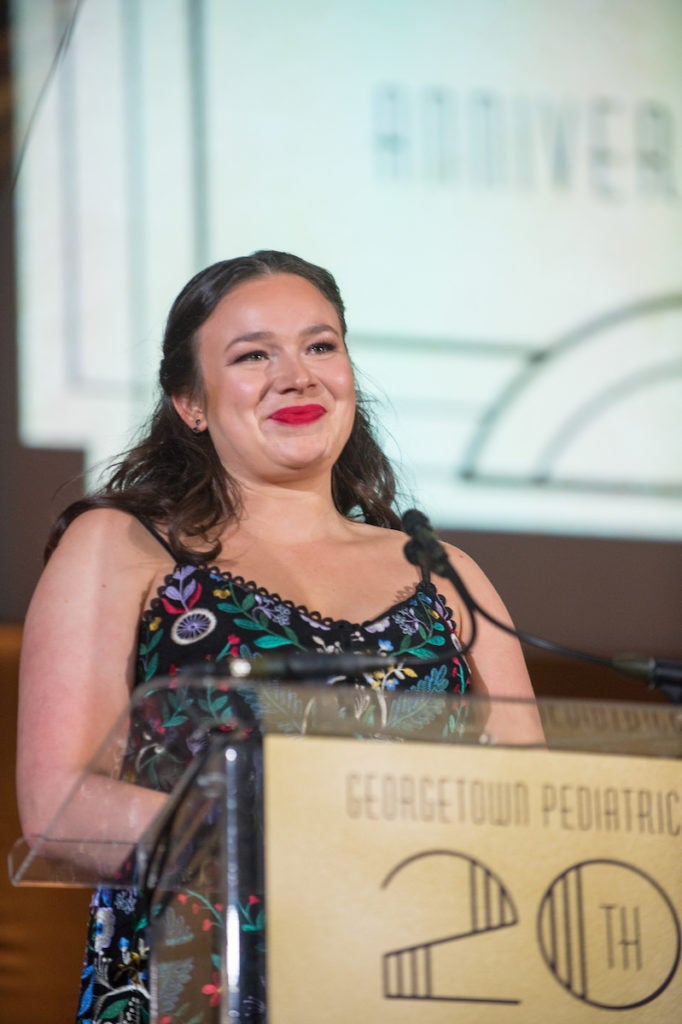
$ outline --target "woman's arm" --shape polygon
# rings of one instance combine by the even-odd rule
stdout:
[[[99,509],[83,513],[66,531],[39,580],[25,622],[20,671],[17,776],[19,810],[24,834],[28,837],[42,834],[128,705],[134,676],[139,620],[159,562],[151,539],[135,519],[117,510]],[[132,787],[111,787],[103,776],[87,787],[62,831],[71,831],[69,838],[97,834],[102,839],[134,839],[142,832],[163,802],[162,795]],[[114,757],[103,769],[115,775],[117,767]]]
[[[472,670],[472,693],[488,698],[493,702],[486,726],[488,734],[496,741],[522,744],[544,743],[544,735],[534,699],[534,693],[519,640],[478,614],[476,618],[476,637],[467,658]],[[478,605],[498,621],[513,628],[512,620],[501,598],[490,581],[474,560],[460,550],[448,545],[447,550],[451,563]],[[453,593],[455,607],[459,608],[462,642],[468,643],[472,634],[470,617],[459,594]],[[508,704],[494,702],[500,699],[514,699]]]

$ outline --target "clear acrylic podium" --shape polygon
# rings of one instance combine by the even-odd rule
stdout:
[[[542,1019],[538,991],[545,986],[555,1022],[602,1020],[604,1008],[621,1011],[620,1021],[672,1021],[667,1006],[680,1005],[682,711],[673,705],[555,701],[487,703],[467,696],[300,684],[245,684],[197,675],[157,681],[141,688],[93,762],[70,793],[44,836],[17,842],[9,865],[14,884],[137,888],[145,893],[149,925],[151,1018],[153,1022],[342,1021],[358,1011],[374,1021],[420,1019],[426,1003],[432,1020],[485,1021]],[[495,710],[497,719],[539,715],[547,743],[521,749],[488,729]],[[532,961],[528,984],[520,980],[519,959]],[[146,817],[149,825],[137,836],[126,822]],[[480,964],[495,960],[495,971],[476,977]],[[510,956],[509,972],[497,967]]]

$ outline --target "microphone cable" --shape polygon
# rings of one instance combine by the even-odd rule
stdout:
[[[552,653],[608,668],[620,674],[646,682],[649,688],[662,690],[673,703],[682,703],[682,663],[674,660],[632,655],[602,656],[582,651],[550,641],[504,623],[481,606],[471,593],[452,564],[443,545],[436,535],[427,517],[417,509],[411,509],[402,514],[401,523],[404,531],[411,539],[405,545],[405,557],[413,564],[428,568],[452,583],[463,602],[472,621],[472,636],[462,653],[467,652],[473,645],[476,635],[475,621],[478,614],[500,630],[516,638],[523,643]]]

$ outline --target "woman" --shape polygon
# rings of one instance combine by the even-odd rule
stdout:
[[[359,680],[379,690],[399,688],[460,692],[470,683],[474,691],[514,697],[533,696],[520,648],[514,639],[481,620],[467,664],[457,652],[470,627],[460,597],[447,581],[435,586],[406,561],[399,520],[392,506],[396,487],[391,469],[372,437],[345,344],[345,311],[336,283],[326,271],[289,254],[267,251],[219,263],[196,275],[174,302],[166,327],[160,377],[163,394],[144,440],[117,465],[107,485],[97,494],[67,509],[48,544],[49,559],[27,615],[22,661],[19,742],[19,797],[25,835],[42,833],[52,813],[128,703],[133,686],[156,675],[172,674],[184,665],[219,661],[238,653],[250,658],[271,648],[445,655],[442,667],[401,670],[399,663]],[[126,894],[96,895],[80,1012],[81,1020],[111,1019],[113,999],[123,1000],[131,1020],[146,1001],[144,916]],[[449,547],[449,557],[478,603],[495,617],[510,621],[502,602],[480,569],[463,552]],[[139,834],[160,804],[153,801],[129,815],[130,834]]]

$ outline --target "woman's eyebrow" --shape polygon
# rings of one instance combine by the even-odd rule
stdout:
[[[235,344],[242,343],[247,343],[260,342],[270,340],[274,337],[274,333],[269,331],[263,331],[261,330],[248,333],[234,337],[226,344],[225,349],[226,351]]]
[[[300,332],[301,336],[308,336],[327,332],[331,332],[340,337],[341,335],[339,329],[330,324],[323,323],[319,324],[316,324],[306,328]]]
[[[275,332],[262,330],[259,330],[239,335],[231,339],[225,346],[225,351],[229,350],[232,346],[241,343],[253,343],[269,341],[275,338]],[[334,333],[337,337],[342,337],[339,329],[330,324],[322,323],[310,325],[299,332],[299,336],[304,337],[314,336],[323,333],[330,332]]]

